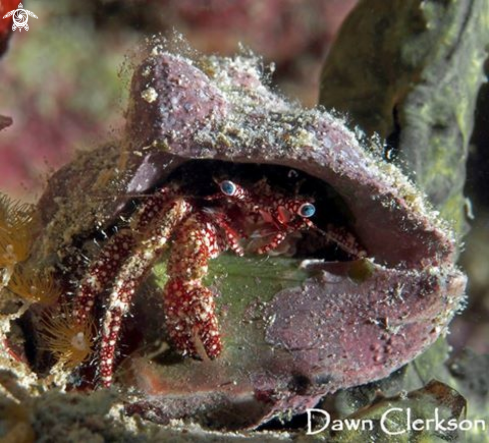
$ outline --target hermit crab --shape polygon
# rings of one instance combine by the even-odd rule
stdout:
[[[91,378],[103,386],[137,388],[127,409],[159,422],[190,416],[201,423],[229,427],[253,427],[283,410],[304,411],[326,393],[382,378],[418,355],[443,332],[462,301],[466,278],[453,264],[456,243],[449,226],[432,211],[410,181],[376,149],[364,147],[342,119],[320,109],[305,110],[268,89],[260,61],[248,54],[232,58],[184,56],[172,53],[156,42],[136,65],[132,81],[126,127],[122,139],[85,153],[54,175],[38,205],[44,230],[35,243],[32,260],[54,267],[66,290],[60,303],[68,308],[69,322],[84,352],[73,375],[81,381],[94,368]],[[163,342],[164,354],[141,351],[140,343]],[[50,370],[43,353],[32,357],[40,372]],[[31,321],[41,343],[40,313],[33,311]]]
[[[87,271],[75,293],[73,313],[73,338],[79,337],[85,323],[91,321],[96,298],[101,296],[106,288],[112,288],[105,309],[98,356],[101,384],[106,387],[111,386],[113,363],[122,320],[129,310],[132,297],[154,263],[161,255],[171,239],[172,243],[167,269],[168,280],[163,291],[167,331],[173,345],[184,355],[205,358],[215,358],[220,355],[222,348],[212,291],[203,284],[202,280],[208,273],[209,261],[228,249],[241,256],[245,255],[239,240],[247,237],[246,231],[259,226],[261,230],[268,229],[270,239],[256,251],[262,255],[277,248],[289,234],[306,229],[317,229],[309,219],[315,212],[314,204],[306,200],[274,192],[262,182],[257,192],[253,193],[228,179],[219,183],[220,194],[206,198],[186,195],[179,187],[164,187],[143,202],[127,228],[115,233],[101,250],[98,257]],[[346,242],[340,234],[328,233],[328,238],[333,239],[342,248],[351,250],[353,241]]]

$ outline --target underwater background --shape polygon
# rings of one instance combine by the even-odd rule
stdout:
[[[255,57],[256,71],[271,84],[270,92],[291,101],[290,109],[314,107],[319,104],[355,134],[363,148],[410,179],[446,226],[434,223],[429,229],[443,231],[453,241],[453,251],[432,260],[450,268],[455,261],[468,278],[466,289],[454,296],[458,306],[447,308],[446,320],[457,312],[447,329],[442,321],[438,340],[416,359],[379,381],[380,375],[370,377],[372,382],[330,393],[315,403],[338,419],[359,418],[375,421],[375,430],[327,430],[314,437],[326,441],[489,441],[489,193],[487,46],[489,42],[489,6],[486,0],[269,0],[152,0],[29,1],[22,5],[38,17],[29,16],[29,29],[11,31],[11,20],[0,20],[0,125],[0,191],[12,198],[35,204],[44,193],[55,170],[90,155],[91,150],[124,136],[126,119],[140,123],[128,109],[132,71],[143,57],[144,39],[159,33],[174,43],[168,46],[212,77],[212,71],[233,72],[229,68],[200,61],[208,56],[234,57],[237,53]],[[220,401],[211,399],[186,409],[182,420],[169,420],[163,409],[140,399],[130,409],[121,406],[131,400],[132,391],[97,391],[89,395],[58,390],[56,378],[38,387],[34,373],[46,377],[35,358],[27,358],[29,370],[20,369],[6,357],[1,361],[0,441],[162,441],[169,437],[186,441],[229,441],[247,438],[251,441],[309,441],[306,414],[294,414],[297,402],[238,426],[235,420],[194,412]],[[437,408],[448,418],[485,420],[486,428],[455,432],[428,429],[405,432],[399,440],[382,432],[378,425],[383,413],[393,407],[410,408],[422,420],[430,419]],[[249,273],[267,282],[270,275],[266,263],[244,265],[225,255],[211,271],[209,281],[237,273],[228,286],[237,298],[247,297],[235,288],[249,284],[239,272]],[[147,369],[152,366],[137,353],[137,345],[127,338],[126,351],[140,372],[148,370],[143,391],[148,398],[161,390],[162,381]],[[12,305],[4,305],[1,313],[9,320],[9,332],[2,325],[2,340],[22,343],[21,336],[33,347],[37,346],[24,322],[10,321]],[[279,257],[277,267],[291,281],[285,284],[272,278],[266,291],[273,293],[306,278],[295,264]],[[281,185],[280,170],[236,170],[236,177],[270,175]],[[298,397],[311,397],[309,382],[298,375],[293,388]],[[404,238],[379,234],[376,242],[403,249]],[[167,284],[165,264],[154,270],[158,288]],[[17,1],[0,0],[0,16],[18,7]],[[437,242],[413,235],[420,243],[419,250],[437,249]],[[148,309],[137,302],[134,315],[146,319]],[[74,170],[68,186],[82,186],[74,177],[89,172]],[[406,212],[421,226],[424,216],[413,210]],[[395,417],[396,429],[406,429],[405,416]],[[65,197],[64,190],[57,196],[51,180],[51,201]],[[277,97],[277,109],[290,110]],[[268,402],[277,401],[269,393],[261,392]],[[109,161],[103,153],[93,163]],[[388,166],[379,166],[383,174],[390,175]],[[92,198],[105,205],[103,194]],[[236,403],[242,392],[230,393]]]

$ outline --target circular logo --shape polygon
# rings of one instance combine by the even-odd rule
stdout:
[[[27,12],[23,9],[16,9],[13,15],[13,21],[16,27],[21,28],[22,28],[27,25],[28,20],[28,16]]]
[[[3,16],[3,19],[7,18],[12,16],[13,22],[12,29],[14,32],[18,28],[20,33],[22,29],[29,30],[28,21],[28,17],[31,16],[35,18],[39,18],[32,12],[24,9],[22,3],[19,3],[18,8],[9,12]]]

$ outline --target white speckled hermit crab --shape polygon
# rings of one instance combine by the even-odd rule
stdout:
[[[88,351],[90,347],[88,341],[83,342],[83,332],[89,329],[85,326],[92,323],[93,310],[96,300],[106,289],[111,288],[103,319],[98,355],[99,374],[102,386],[111,386],[115,352],[122,320],[129,310],[133,295],[152,266],[171,240],[171,250],[167,265],[168,281],[163,292],[167,331],[174,347],[182,354],[205,359],[218,357],[222,350],[213,292],[201,282],[208,272],[208,261],[228,249],[239,255],[245,255],[240,241],[246,237],[245,230],[253,229],[254,223],[271,235],[256,252],[262,255],[277,248],[290,233],[310,229],[318,229],[310,219],[314,214],[315,208],[311,200],[298,196],[291,197],[274,190],[263,180],[248,189],[230,180],[224,180],[219,183],[220,193],[206,198],[199,198],[185,195],[178,186],[170,185],[162,188],[142,203],[126,228],[116,233],[101,250],[99,256],[88,270],[75,295],[73,314],[73,343]],[[352,236],[331,232],[326,235],[351,254],[361,255],[361,251]]]

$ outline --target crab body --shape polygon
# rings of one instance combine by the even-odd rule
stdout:
[[[299,196],[291,197],[272,189],[266,180],[261,180],[248,189],[228,180],[223,180],[219,184],[221,191],[229,201],[233,202],[243,209],[244,213],[252,217],[254,229],[258,231],[258,235],[269,239],[255,250],[258,254],[265,254],[278,248],[288,235],[300,231],[312,229],[318,232],[325,237],[327,241],[337,245],[343,251],[353,258],[361,258],[366,256],[366,252],[352,233],[342,227],[328,225],[326,230],[319,229],[310,219],[314,214],[316,210],[312,199]]]

